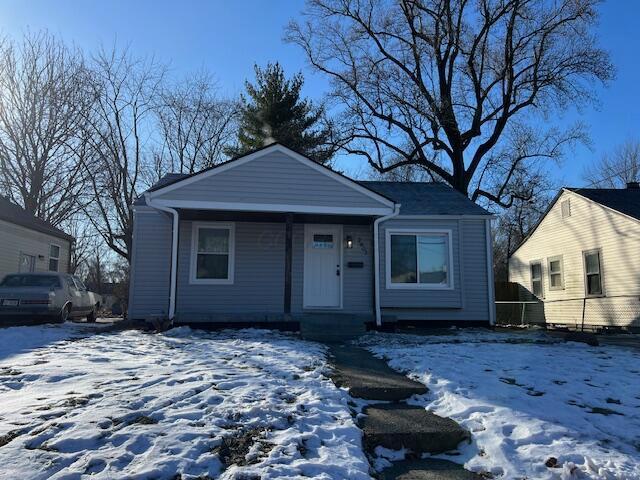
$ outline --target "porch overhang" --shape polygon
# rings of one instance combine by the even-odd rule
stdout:
[[[183,210],[216,211],[243,212],[260,212],[306,214],[337,215],[370,216],[385,216],[394,212],[394,206],[366,207],[335,206],[315,205],[287,204],[257,203],[227,202],[203,201],[159,199],[154,199],[147,202],[154,206]]]

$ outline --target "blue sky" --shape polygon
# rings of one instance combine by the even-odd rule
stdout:
[[[253,63],[279,60],[287,72],[304,71],[306,79],[305,94],[313,98],[319,98],[327,87],[325,79],[310,72],[299,49],[282,41],[284,27],[289,19],[299,15],[304,2],[297,0],[189,1],[113,0],[92,1],[70,0],[3,0],[0,4],[0,31],[11,37],[19,35],[27,29],[36,30],[43,28],[84,49],[91,50],[103,44],[110,45],[114,42],[127,45],[138,55],[153,55],[162,62],[169,62],[174,75],[178,76],[204,68],[214,73],[225,94],[234,95],[242,91],[244,79],[253,77]],[[600,25],[597,32],[603,47],[609,50],[617,69],[617,77],[608,89],[601,89],[599,106],[578,111],[566,112],[556,121],[567,124],[580,120],[589,126],[593,149],[577,148],[554,173],[560,183],[580,185],[583,166],[632,136],[640,137],[640,26],[640,2],[633,0],[610,0],[602,5]],[[350,162],[341,165],[348,170],[354,167]]]

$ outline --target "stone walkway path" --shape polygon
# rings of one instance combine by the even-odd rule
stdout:
[[[410,450],[414,458],[396,462],[389,468],[380,473],[380,479],[387,480],[474,480],[482,478],[459,465],[445,460],[427,459],[419,459],[424,452],[434,454],[454,450],[460,442],[470,440],[470,434],[452,419],[440,417],[421,407],[409,405],[404,402],[413,395],[427,393],[427,387],[420,383],[410,379],[389,367],[386,362],[375,357],[367,350],[346,344],[331,344],[330,349],[330,363],[333,368],[332,379],[337,386],[347,388],[352,397],[387,403],[371,403],[362,411],[366,416],[358,423],[364,434],[364,445],[369,454],[373,456],[376,447],[381,446],[394,450],[405,448]]]

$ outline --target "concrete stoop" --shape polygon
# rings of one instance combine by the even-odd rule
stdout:
[[[428,393],[426,386],[407,377],[390,368],[386,362],[375,357],[366,350],[346,344],[330,344],[330,363],[333,368],[331,378],[337,386],[347,388],[351,396],[364,399],[391,402],[387,403],[371,404],[363,410],[364,416],[358,423],[364,434],[364,447],[372,456],[376,447],[380,446],[394,450],[407,449],[417,458],[394,462],[392,467],[386,469],[378,474],[378,478],[385,480],[475,480],[481,477],[464,469],[462,466],[446,460],[418,459],[423,454],[435,454],[455,450],[461,442],[470,440],[470,433],[453,420],[436,415],[421,407],[409,405],[403,402],[412,396]]]
[[[302,316],[299,321],[301,335],[304,339],[328,343],[337,343],[355,339],[366,333],[366,329],[365,320],[361,317],[353,315],[337,315],[315,314]]]

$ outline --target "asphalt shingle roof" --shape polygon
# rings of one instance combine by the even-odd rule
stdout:
[[[491,213],[474,203],[465,196],[449,186],[441,183],[376,181],[355,181],[359,184],[400,204],[401,204],[401,215],[491,215]],[[164,186],[190,176],[189,174],[169,173],[160,179],[150,190],[156,190]],[[144,197],[140,196],[134,204],[145,205]]]
[[[571,188],[566,188],[569,190],[600,204],[632,217],[640,220],[640,188],[612,189]]]
[[[53,226],[48,222],[37,217],[28,212],[5,197],[0,195],[0,220],[6,221],[18,225],[37,231],[71,241],[73,241],[74,237]]]
[[[400,213],[404,215],[491,215],[491,213],[474,203],[464,195],[444,183],[372,181],[361,181],[357,183],[391,199],[395,202],[401,204]]]

